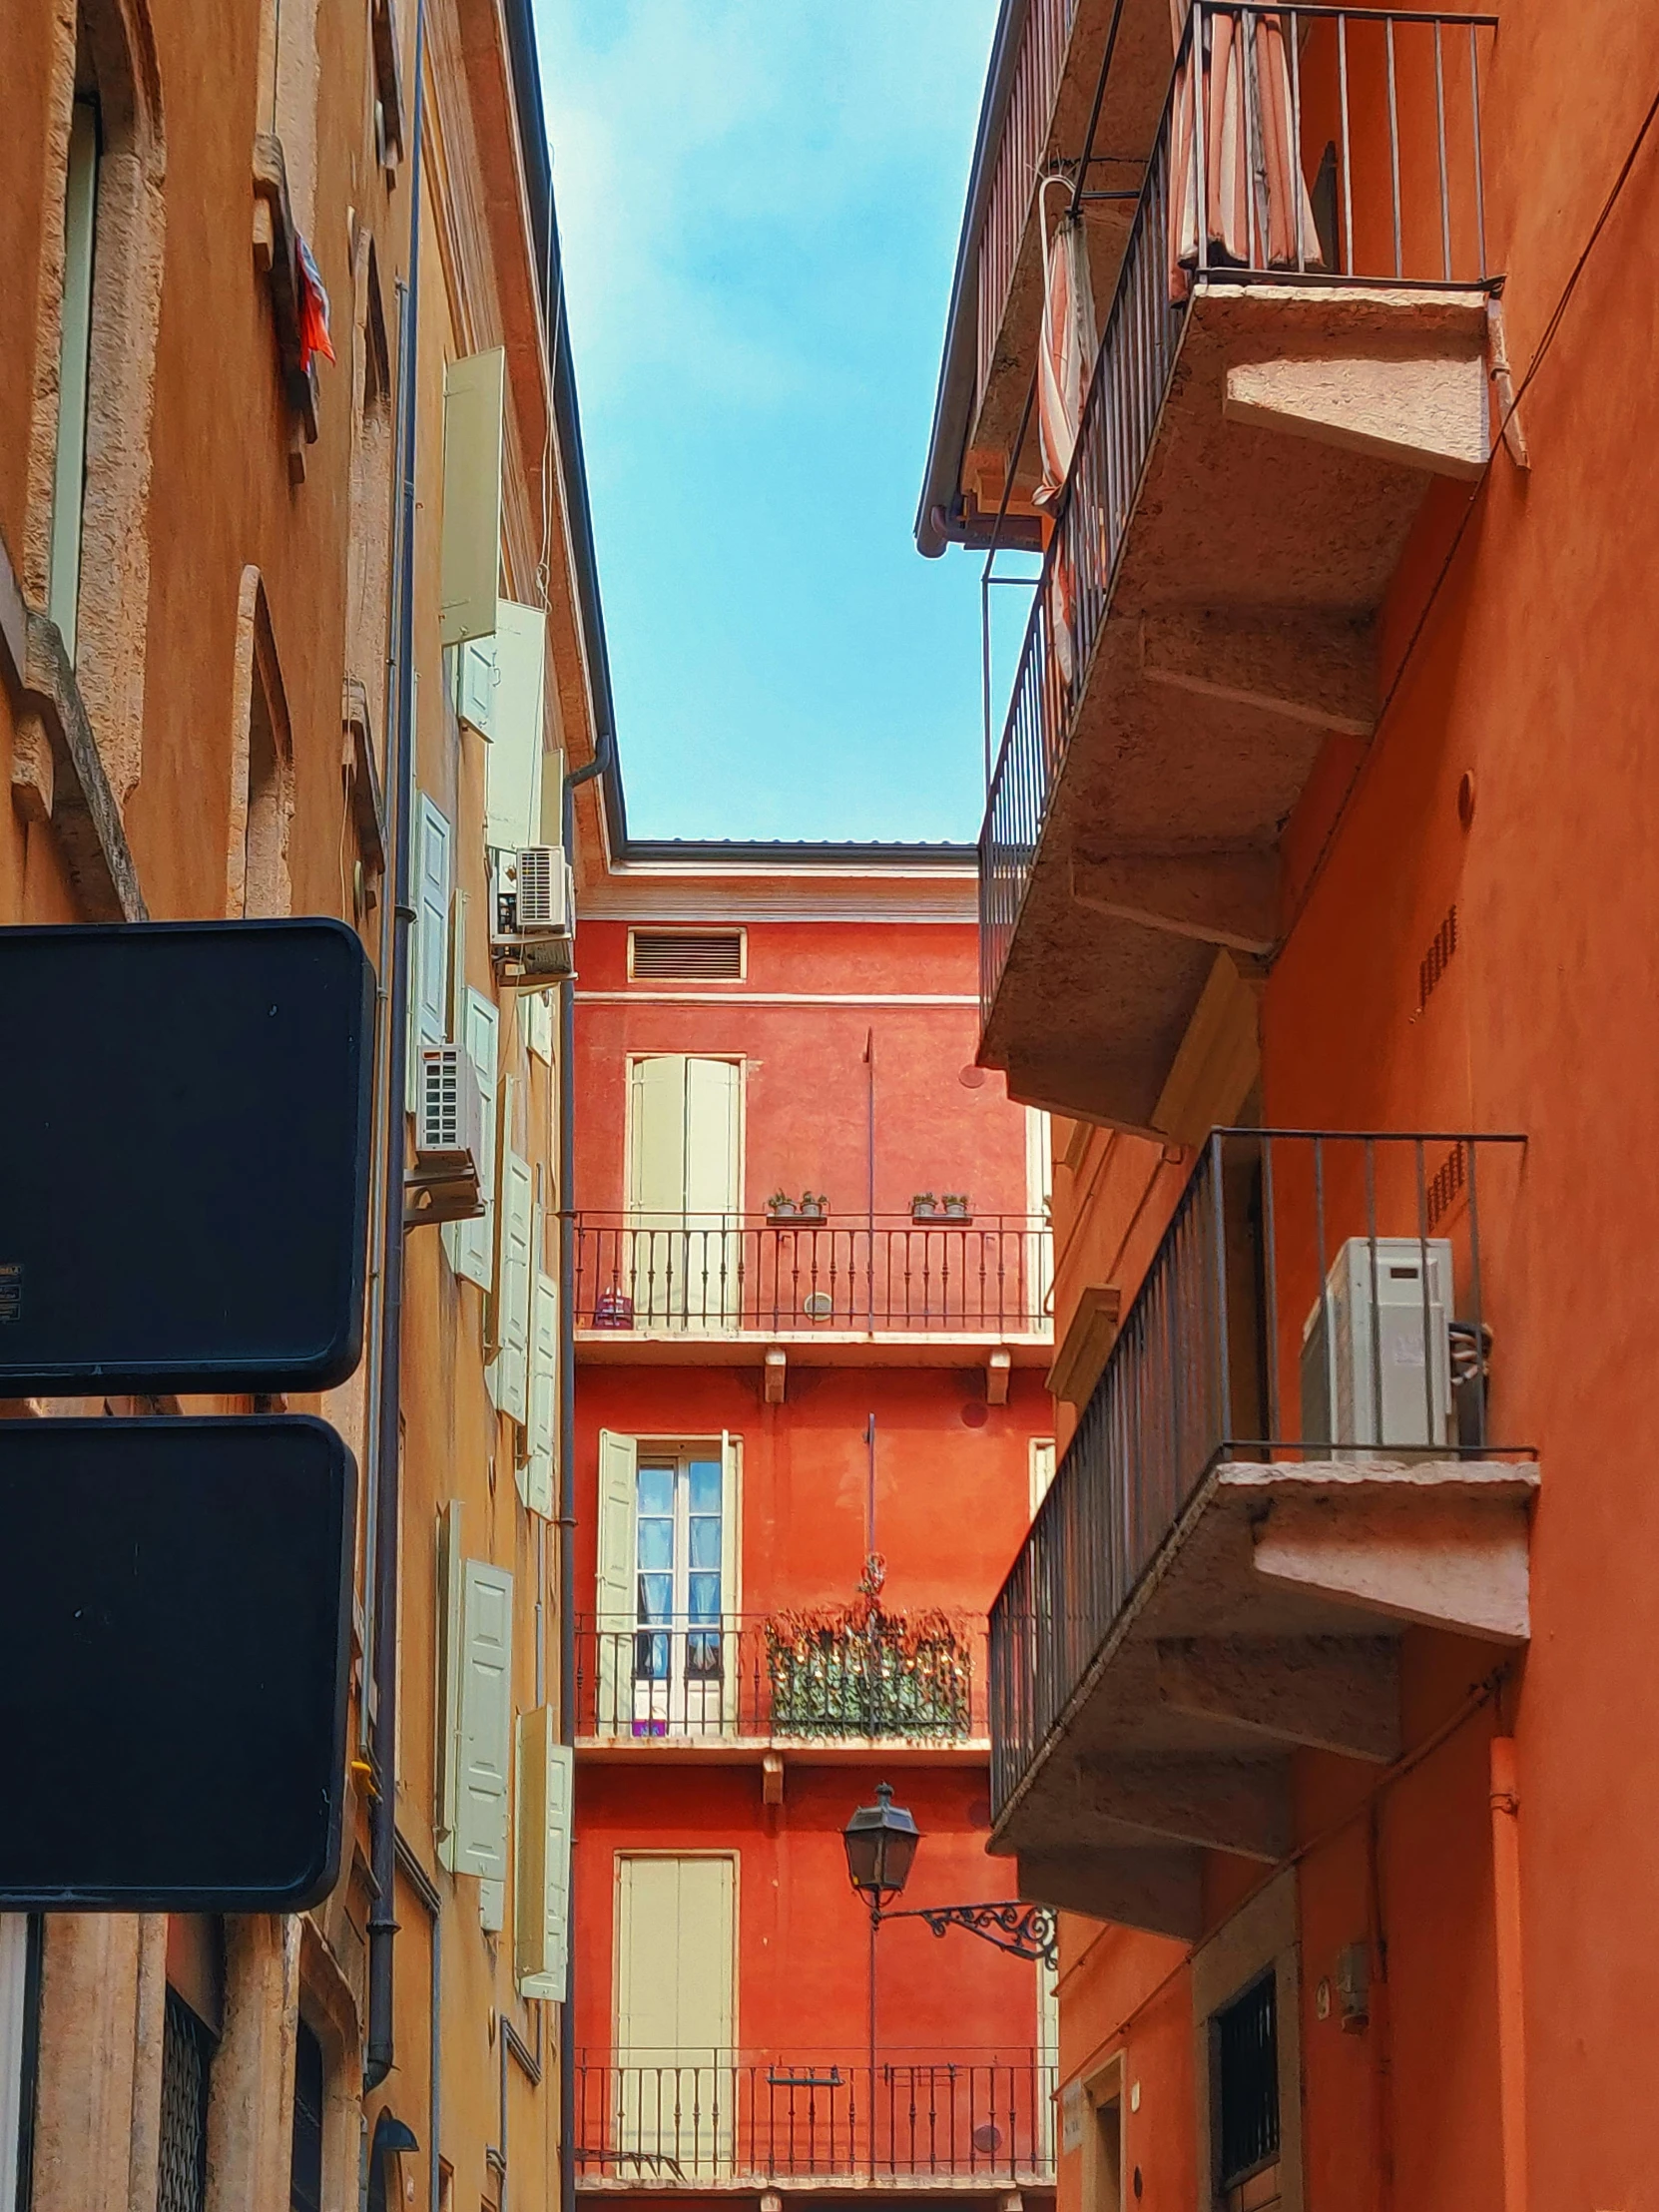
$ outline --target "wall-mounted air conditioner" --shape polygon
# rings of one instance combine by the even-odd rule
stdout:
[[[496,859],[493,942],[499,946],[515,946],[538,937],[571,935],[574,928],[574,895],[572,871],[561,846],[543,846],[503,852]]]
[[[416,1141],[416,1151],[422,1167],[451,1166],[458,1176],[469,1169],[482,1182],[483,1158],[483,1106],[472,1058],[459,1046],[447,1043],[422,1048]]]
[[[1303,1442],[1316,1452],[1324,1445],[1338,1458],[1359,1450],[1444,1446],[1455,1437],[1449,1330],[1452,1283],[1451,1247],[1447,1240],[1382,1237],[1349,1239],[1342,1247],[1304,1326],[1301,1367]]]

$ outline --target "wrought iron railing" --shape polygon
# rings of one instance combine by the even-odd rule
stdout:
[[[1026,630],[980,833],[981,1001],[989,1017],[1112,591],[1117,563],[1177,358],[1188,304],[1198,281],[1470,288],[1490,283],[1482,197],[1478,41],[1496,18],[1193,0],[1082,413],[1079,435]]]
[[[984,1616],[919,1609],[906,1612],[828,1607],[700,1619],[679,1615],[651,1622],[613,1613],[579,1619],[574,1633],[578,1730],[585,1737],[642,1744],[727,1739],[831,1741],[863,1738],[909,1744],[960,1742],[985,1736]]]
[[[852,2182],[896,2178],[915,2183],[1037,2183],[1053,2180],[1055,2067],[1034,2052],[892,2052],[879,2054],[873,2069],[864,2055],[834,2050],[754,2055],[715,2051],[579,2056],[576,2083],[577,2163],[582,2179],[656,2190],[792,2178]]]
[[[1217,1131],[1206,1144],[989,1619],[992,1804],[1000,1817],[1059,1724],[1142,1578],[1215,1465],[1226,1460],[1398,1459],[1513,1454],[1489,1435],[1488,1386],[1503,1370],[1482,1272],[1493,1219],[1505,1224],[1512,1209],[1523,1141],[1513,1136]]]
[[[918,1222],[911,1218],[778,1224],[735,1215],[674,1218],[583,1213],[576,1225],[576,1324],[579,1330],[703,1336],[762,1333],[770,1337],[820,1334],[1044,1335],[1050,1330],[1051,1235],[1041,1217],[1002,1214]]]
[[[1001,330],[1013,275],[1039,179],[1057,94],[1063,75],[1078,0],[1032,0],[1026,15],[976,251],[976,402],[983,399]]]

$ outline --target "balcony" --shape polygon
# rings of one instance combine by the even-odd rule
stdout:
[[[1486,349],[1491,291],[1481,184],[1480,60],[1492,19],[1194,1],[1138,202],[1019,661],[980,837],[983,1061],[1005,1069],[1017,1098],[1193,1143],[1207,1124],[1195,1079],[1228,989],[1272,961],[1287,921],[1280,836],[1296,821],[1317,842],[1373,732],[1378,712],[1377,617],[1430,482],[1479,476],[1489,451]]]
[[[646,2057],[581,2054],[576,2079],[578,2185],[585,2192],[661,2193],[670,2190],[885,2189],[901,2181],[907,2194],[933,2189],[968,2195],[1054,2187],[1054,2066],[1030,2052],[889,2052],[871,2068],[864,2053],[815,2050],[773,2054],[651,2053]]]
[[[1517,1138],[1223,1131],[1210,1138],[990,1617],[993,1851],[1017,1856],[1022,1897],[1192,1938],[1199,1934],[1203,1855],[1215,1850],[1274,1865],[1292,1849],[1290,1758],[1302,1746],[1386,1765],[1400,1757],[1399,1647],[1408,1628],[1435,1628],[1489,1647],[1494,1663],[1528,1638],[1528,1514],[1539,1476],[1529,1451],[1493,1441],[1506,1369],[1502,1304],[1524,1148]]]
[[[753,1363],[760,1345],[809,1364],[960,1364],[964,1347],[1007,1356],[1000,1365],[1044,1365],[1051,1351],[1051,1234],[1040,1216],[1000,1215],[922,1224],[907,1216],[785,1225],[739,1214],[683,1220],[583,1213],[576,1226],[576,1331],[579,1357],[588,1360]]]
[[[694,1620],[681,1616],[644,1625],[630,1617],[599,1615],[578,1620],[575,1637],[579,1745],[589,1753],[661,1759],[761,1755],[770,1750],[811,1751],[816,1758],[859,1758],[875,1747],[927,1748],[981,1762],[988,1751],[984,1616],[931,1610],[892,1613],[859,1604]]]

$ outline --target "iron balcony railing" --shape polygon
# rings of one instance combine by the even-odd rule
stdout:
[[[654,1619],[603,1613],[578,1620],[574,1636],[578,1733],[586,1739],[635,1744],[775,1740],[823,1742],[871,1739],[912,1745],[961,1743],[986,1736],[984,1615],[826,1607],[698,1619],[683,1614]]]
[[[1041,1217],[1001,1214],[919,1222],[909,1217],[778,1224],[734,1214],[680,1218],[583,1213],[576,1224],[576,1317],[579,1330],[698,1336],[867,1334],[1041,1336],[1050,1332],[1051,1232]]]
[[[1078,0],[1032,0],[1026,14],[977,249],[975,404],[983,400],[997,347],[1014,272],[1041,173],[1042,162],[1071,37]]]
[[[795,2178],[830,2182],[900,2179],[910,2183],[1037,2183],[1053,2181],[1055,2067],[1035,2052],[928,2052],[881,2053],[872,2069],[866,2055],[820,2051],[757,2055],[716,2051],[579,2056],[576,2081],[577,2161],[581,2179],[653,2191]]]
[[[989,1017],[1112,590],[1117,564],[1176,361],[1196,281],[1471,288],[1489,284],[1481,171],[1479,44],[1495,17],[1193,1],[1088,389],[1076,444],[1025,633],[980,834],[981,1001]]]
[[[1489,1265],[1492,1221],[1504,1230],[1512,1212],[1523,1140],[1513,1136],[1217,1130],[1207,1142],[989,1619],[992,1807],[999,1818],[1056,1729],[1143,1577],[1213,1468],[1220,1462],[1510,1455],[1523,1447],[1494,1445],[1487,1429],[1490,1376],[1502,1377],[1502,1338],[1494,1341],[1482,1267]]]

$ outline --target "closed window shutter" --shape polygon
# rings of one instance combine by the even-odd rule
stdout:
[[[464,1565],[462,1604],[462,1676],[455,1870],[502,1883],[506,1875],[509,1764],[511,1756],[511,1639],[513,1579],[511,1573],[488,1562],[468,1558]]]
[[[598,1545],[596,1607],[598,1635],[597,1696],[597,1733],[613,1732],[623,1718],[619,1700],[632,1675],[632,1625],[636,1617],[637,1570],[636,1543],[637,1440],[633,1437],[601,1430],[599,1441]]]
[[[550,1520],[553,1512],[554,1432],[557,1369],[557,1285],[554,1277],[539,1271],[535,1281],[532,1316],[528,1409],[528,1461],[523,1469],[522,1494],[526,1508]]]
[[[417,1101],[421,1046],[444,1043],[447,1033],[452,844],[451,825],[424,793],[417,795],[414,853],[415,916],[410,947],[408,1109],[413,1112]]]
[[[459,1741],[463,1647],[462,1611],[464,1566],[461,1544],[462,1502],[452,1499],[440,1510],[437,1533],[438,1626],[435,1764],[436,1794],[435,1822],[440,1863],[453,1872],[459,1786]]]
[[[634,1060],[630,1077],[630,1206],[638,1215],[680,1217],[685,1211],[685,1122],[686,1056],[658,1055]]]
[[[486,1374],[494,1403],[522,1426],[528,1421],[528,1358],[531,1280],[531,1230],[533,1179],[529,1163],[504,1145],[500,1197],[501,1214],[496,1324],[498,1351]]]
[[[483,1158],[478,1162],[483,1215],[444,1226],[442,1233],[453,1272],[488,1292],[493,1276],[496,1157],[496,1100],[498,1044],[498,1009],[487,996],[469,987],[464,992],[462,1041],[475,1069],[482,1106]]]
[[[515,1956],[519,1994],[563,2000],[567,1976],[573,1751],[557,1742],[554,1709],[543,1707],[523,1716],[519,1724],[516,1870]]]
[[[551,1067],[553,1059],[553,1032],[551,994],[546,991],[518,993],[518,1002],[523,1011],[525,1039],[528,1049]]]
[[[499,571],[503,405],[505,353],[498,347],[447,364],[444,377],[443,504],[441,544],[440,639],[445,646],[488,635],[494,630]]]
[[[692,1215],[734,1214],[740,1207],[740,1136],[741,1068],[735,1061],[693,1058],[686,1062],[685,1151],[686,1212]]]
[[[490,748],[485,761],[485,842],[494,847],[517,850],[537,842],[541,819],[541,773],[543,746],[543,698],[546,618],[543,611],[502,600],[496,610],[495,685]]]

